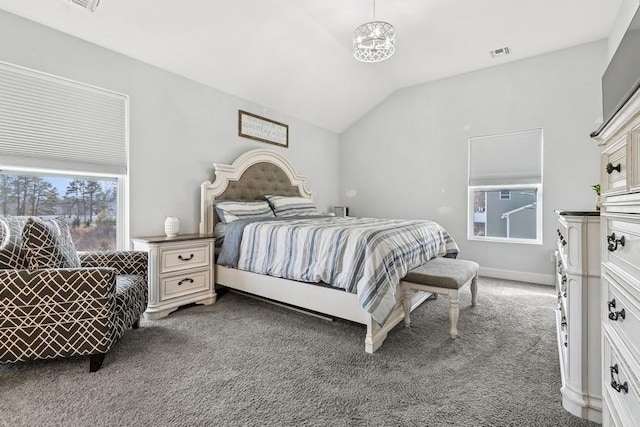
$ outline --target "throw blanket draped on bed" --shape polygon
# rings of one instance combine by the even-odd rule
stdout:
[[[234,221],[227,225],[225,242],[217,263],[253,272],[300,281],[316,283],[323,282],[352,293],[357,293],[361,305],[380,324],[385,322],[394,306],[397,284],[410,270],[423,264],[433,257],[458,253],[458,247],[445,229],[435,222],[420,220],[398,220],[343,217],[297,217]]]

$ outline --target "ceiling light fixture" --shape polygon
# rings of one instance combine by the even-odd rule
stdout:
[[[395,28],[389,23],[375,20],[375,0],[373,0],[373,21],[361,25],[354,30],[353,37],[353,56],[358,60],[362,62],[380,62],[392,56],[395,51]]]

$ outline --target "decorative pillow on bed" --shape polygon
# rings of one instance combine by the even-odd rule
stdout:
[[[39,218],[29,218],[24,227],[22,234],[23,246],[27,263],[27,268],[32,269],[55,268],[80,268],[81,264],[71,237],[67,223],[61,219],[44,220]]]
[[[220,220],[225,223],[229,223],[239,219],[259,218],[268,217],[274,217],[274,213],[271,209],[267,201],[219,201],[214,202],[214,206]]]
[[[268,201],[276,216],[280,217],[293,216],[318,215],[317,207],[311,199],[303,197],[279,196],[269,195],[264,196]]]

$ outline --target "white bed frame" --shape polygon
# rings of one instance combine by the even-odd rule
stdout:
[[[366,325],[365,352],[374,353],[383,343],[389,331],[404,319],[403,303],[405,295],[398,287],[396,294],[396,304],[389,318],[383,325],[379,325],[359,304],[357,295],[328,287],[312,285],[285,279],[253,273],[223,266],[215,265],[215,283],[220,285],[291,305]],[[300,196],[310,198],[313,194],[307,187],[306,177],[299,174],[286,158],[276,152],[266,149],[257,149],[246,152],[236,159],[231,165],[214,163],[215,173],[215,180],[201,183],[201,212],[200,233],[213,233],[217,218],[213,205],[214,200],[222,195],[231,181],[240,181],[243,174],[250,166],[263,162],[270,163],[280,168],[289,178],[291,185],[297,188]],[[413,311],[432,294],[417,292],[410,296],[411,300],[409,305]]]

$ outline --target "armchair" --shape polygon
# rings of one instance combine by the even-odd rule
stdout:
[[[126,251],[122,252],[79,253],[80,268],[44,268],[32,270],[25,269],[22,262],[12,269],[0,269],[0,363],[11,363],[29,360],[90,355],[90,373],[99,370],[106,354],[127,328],[139,326],[139,320],[147,305],[147,252]],[[14,237],[13,244],[18,246],[22,243],[19,237]],[[4,245],[6,250],[7,241],[5,237]]]

